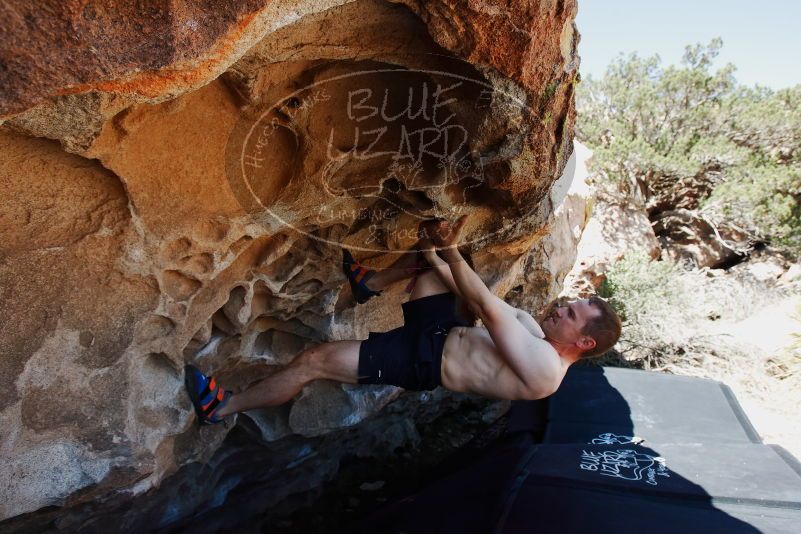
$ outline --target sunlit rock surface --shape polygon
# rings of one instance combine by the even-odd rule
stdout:
[[[660,243],[656,236],[643,203],[638,196],[632,201],[618,194],[613,186],[597,183],[587,167],[592,157],[592,150],[577,141],[571,162],[575,159],[577,168],[575,174],[583,179],[581,189],[577,191],[579,202],[584,198],[589,198],[585,219],[580,222],[574,217],[573,234],[578,241],[574,263],[567,267],[567,274],[560,279],[563,283],[560,295],[569,298],[593,296],[605,279],[605,274],[613,264],[623,259],[627,254],[644,252],[652,258],[660,257]]]
[[[558,210],[565,196],[551,188],[571,157],[578,61],[574,1],[502,3],[343,1],[195,2],[44,2],[0,7],[5,33],[0,51],[0,192],[0,284],[5,326],[0,334],[0,370],[9,385],[0,399],[0,519],[54,506],[72,510],[86,502],[110,509],[153,490],[183,465],[183,477],[215,454],[230,428],[198,428],[182,387],[184,363],[194,363],[234,390],[276,371],[301,350],[321,341],[354,338],[399,325],[403,284],[357,308],[344,285],[339,264],[343,245],[373,268],[384,268],[412,244],[420,219],[470,214],[465,246],[482,278],[498,293],[535,309],[556,294],[574,254],[587,207]],[[317,382],[287,406],[238,417],[262,443],[322,435],[369,418],[401,393],[397,388],[364,388]],[[195,493],[176,511],[156,510],[166,524],[192,512],[206,498]],[[63,524],[78,529],[86,519],[82,512]]]
[[[653,227],[661,246],[665,251],[667,256],[678,263],[688,266],[702,268],[706,267],[718,268],[737,263],[743,259],[750,250],[750,237],[745,231],[730,223],[709,220],[700,213],[682,209],[661,212],[653,222]]]

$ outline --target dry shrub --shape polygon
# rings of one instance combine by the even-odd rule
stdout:
[[[780,380],[787,382],[788,386],[801,392],[801,333],[793,333],[794,343],[783,353],[770,358],[767,362],[768,366],[768,372],[773,376]],[[798,303],[794,317],[795,320],[801,322],[801,299]]]
[[[607,274],[607,280],[601,292],[609,299],[623,317],[624,325],[621,339],[616,348],[618,354],[609,356],[601,363],[623,365],[680,374],[718,378],[729,375],[755,375],[741,377],[747,381],[762,380],[760,375],[769,376],[765,361],[754,354],[751,348],[742,345],[727,335],[721,325],[739,322],[767,304],[785,296],[784,291],[745,276],[736,277],[719,270],[685,270],[671,261],[653,261],[644,253],[632,254],[612,267]]]

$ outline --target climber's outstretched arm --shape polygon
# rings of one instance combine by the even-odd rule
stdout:
[[[421,240],[420,244],[423,251],[424,257],[442,282],[451,292],[462,298],[462,295],[454,280],[450,267],[443,259],[439,257],[434,247],[433,243],[428,240]]]

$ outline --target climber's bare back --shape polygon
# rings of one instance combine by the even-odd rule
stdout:
[[[450,331],[444,348],[442,362],[442,385],[452,391],[472,393],[494,398],[512,400],[542,398],[552,394],[558,387],[564,376],[568,366],[549,343],[534,332],[538,327],[525,324],[527,332],[518,334],[525,337],[524,343],[528,350],[526,376],[530,378],[528,386],[504,363],[487,329],[480,327],[456,327]],[[536,377],[532,383],[531,377]]]

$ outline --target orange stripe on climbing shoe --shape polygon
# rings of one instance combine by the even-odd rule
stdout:
[[[210,380],[208,386],[210,391],[213,391],[216,387],[216,383],[214,378],[210,378]]]
[[[367,270],[362,268],[358,274],[354,278],[356,283],[362,282],[361,281],[367,273],[368,272]]]

